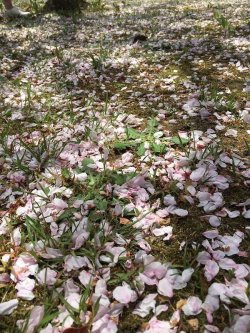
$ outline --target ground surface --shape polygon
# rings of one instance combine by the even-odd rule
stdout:
[[[250,205],[249,195],[250,173],[248,168],[250,148],[249,139],[250,105],[249,49],[249,7],[246,1],[157,1],[139,1],[109,2],[105,8],[96,2],[82,15],[41,14],[39,5],[32,1],[32,9],[38,13],[26,20],[0,21],[0,200],[1,234],[0,297],[0,332],[82,333],[131,332],[157,333],[178,332],[199,332],[250,333],[249,274],[248,258]]]

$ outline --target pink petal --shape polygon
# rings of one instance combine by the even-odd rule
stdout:
[[[137,295],[135,291],[131,289],[129,285],[125,283],[124,284],[123,286],[119,286],[114,289],[113,294],[114,299],[123,304],[127,304],[131,302],[135,302],[137,298]]]
[[[66,297],[65,298],[68,304],[72,307],[77,310],[79,310],[79,307],[81,299],[81,295],[77,293],[72,293],[70,294]]]
[[[37,279],[39,283],[40,284],[45,284],[51,286],[55,284],[57,279],[57,272],[49,268],[44,268],[44,269],[40,271],[37,275]]]
[[[207,295],[205,301],[202,305],[202,308],[207,312],[211,313],[211,314],[215,311],[219,309],[219,300],[218,296],[215,296]]]
[[[64,201],[63,200],[58,198],[54,198],[50,205],[49,206],[54,208],[60,210],[66,209],[68,206],[68,204]]]
[[[220,260],[219,263],[220,268],[227,270],[230,270],[237,267],[237,264],[234,262],[235,261],[229,258],[224,258]]]
[[[185,269],[182,273],[182,278],[183,282],[189,282],[193,273],[194,273],[194,269],[192,268],[189,268]]]
[[[205,271],[205,276],[207,279],[207,281],[211,281],[218,273],[219,272],[219,268],[218,264],[214,261],[213,260],[209,260],[206,264],[204,269]]]
[[[116,322],[112,318],[110,315],[106,314],[93,323],[91,333],[116,333],[118,330]]]
[[[162,236],[166,234],[169,234],[169,238],[167,239],[170,239],[172,235],[172,233],[173,227],[169,226],[164,227],[164,226],[160,228],[156,228],[152,231],[154,235],[158,237],[158,236]]]
[[[107,284],[105,280],[103,279],[101,279],[97,281],[95,288],[95,294],[100,296],[101,295],[106,295],[108,293],[107,288]]]
[[[78,270],[78,269],[83,267],[87,265],[87,262],[85,257],[69,255],[68,254],[65,258],[65,263],[64,267],[67,272],[70,272],[72,270]]]
[[[155,299],[157,295],[156,293],[154,294],[150,294],[148,295],[138,304],[133,312],[133,314],[139,315],[139,316],[143,318],[147,316],[150,312],[150,311],[155,309],[155,305],[156,303]]]
[[[26,300],[30,300],[34,299],[35,296],[32,291],[35,287],[35,281],[34,279],[26,278],[25,280],[17,283],[15,288],[18,290],[17,295],[19,297]]]
[[[204,251],[203,251],[199,253],[196,260],[201,264],[205,265],[210,259],[211,261],[211,256],[208,252]]]
[[[235,211],[231,211],[225,208],[224,209],[227,213],[230,219],[231,218],[235,218],[239,216],[240,216],[240,211],[236,210]]]
[[[81,283],[86,287],[87,287],[92,280],[92,276],[89,272],[85,271],[82,271],[79,275],[79,277],[78,277]]]
[[[149,322],[147,328],[144,332],[145,333],[175,333],[175,330],[173,330],[172,325],[167,321],[161,321],[159,320],[155,317],[153,317]]]
[[[28,333],[33,333],[35,332],[35,328],[38,326],[42,319],[44,315],[44,306],[35,306],[32,310],[28,321],[27,328],[25,332]]]
[[[194,203],[194,199],[190,196],[184,195],[183,197],[187,200],[190,205],[194,205],[195,201]]]
[[[187,210],[176,208],[178,209],[175,209],[172,213],[178,216],[183,217],[187,216],[188,215],[188,211]]]
[[[162,279],[165,275],[167,271],[167,266],[160,263],[161,262],[156,262],[154,261],[146,266],[144,272],[142,273],[149,277],[153,277],[155,276],[158,280]]]
[[[158,284],[157,290],[161,295],[169,297],[173,297],[173,287],[172,285],[167,278],[163,278],[165,279],[160,280]]]
[[[199,298],[195,296],[192,296],[188,298],[187,302],[182,308],[183,311],[186,316],[195,315],[199,314],[202,310],[201,308],[202,302]]]
[[[196,190],[194,186],[189,186],[188,185],[187,190],[193,197],[196,193]]]
[[[157,316],[161,314],[162,312],[166,312],[168,310],[168,306],[166,305],[158,305],[155,309],[155,315]]]
[[[209,222],[211,226],[216,227],[220,226],[221,222],[221,219],[218,217],[214,215],[213,215],[209,217]]]
[[[178,310],[174,311],[174,312],[171,317],[170,319],[170,323],[173,327],[177,326],[178,322],[179,323],[181,316],[181,312],[179,308]]]
[[[163,200],[164,204],[164,205],[168,206],[172,205],[176,205],[176,201],[174,197],[172,195],[168,195],[166,196],[165,196]]]
[[[138,245],[139,245],[141,249],[145,250],[147,253],[151,251],[151,248],[149,244],[146,240],[142,239],[139,241],[138,240]]]
[[[242,264],[238,264],[234,272],[236,278],[240,279],[244,278],[248,276],[250,272],[250,267],[248,265]]]
[[[84,243],[85,243],[89,236],[89,232],[88,232],[84,230],[85,231],[83,231],[78,235],[77,236],[74,241],[74,247],[71,249],[74,250],[81,248]]]
[[[249,333],[250,331],[250,316],[248,315],[244,315],[242,316],[237,318],[235,323],[232,328],[232,332],[247,333]]]
[[[222,294],[225,294],[227,289],[225,285],[226,284],[220,283],[213,283],[209,288],[208,292],[210,296],[211,295],[214,296],[218,296]]]
[[[217,326],[211,325],[205,325],[206,330],[207,330],[212,333],[220,333],[221,332],[219,328]]]
[[[218,230],[216,229],[214,230],[210,230],[202,233],[204,237],[209,238],[207,239],[212,239],[216,238],[219,234]]]
[[[167,208],[165,208],[163,209],[157,210],[156,213],[159,217],[164,218],[168,216],[169,216],[169,212]]]
[[[200,180],[204,175],[206,171],[206,168],[204,167],[199,167],[199,168],[195,170],[190,174],[190,178],[191,180],[196,182]]]
[[[229,298],[227,296],[227,291],[228,289],[226,285],[222,283],[213,283],[209,288],[208,290],[208,294],[212,296],[219,296],[222,301],[228,303],[230,302]]]
[[[15,228],[12,234],[12,239],[15,245],[15,246],[19,246],[21,243],[21,236],[20,227],[16,228]]]
[[[144,274],[140,273],[139,276],[140,280],[144,283],[148,285],[157,285],[158,281],[159,280],[155,277],[149,278],[151,277],[149,277]]]

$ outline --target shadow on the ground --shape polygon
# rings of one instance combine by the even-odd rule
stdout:
[[[243,80],[238,76],[231,77],[223,75],[223,72],[219,72],[213,65],[219,62],[221,66],[229,66],[232,59],[235,64],[238,60],[243,66],[247,64],[249,54],[247,50],[239,49],[236,44],[230,43],[230,40],[237,38],[239,33],[243,34],[249,30],[249,23],[238,24],[229,36],[218,27],[213,29],[212,24],[216,24],[212,19],[213,8],[189,7],[187,2],[182,10],[172,1],[165,3],[147,6],[142,11],[139,7],[128,12],[124,11],[112,15],[106,12],[98,13],[86,13],[69,17],[57,15],[40,15],[26,20],[20,19],[16,21],[6,21],[1,32],[0,44],[4,49],[2,57],[8,54],[20,61],[10,69],[9,78],[11,82],[11,74],[15,76],[34,60],[38,62],[44,59],[44,50],[55,47],[64,50],[77,49],[94,54],[102,42],[103,49],[107,48],[110,55],[117,49],[132,45],[132,38],[136,30],[148,36],[148,40],[138,46],[138,56],[145,56],[145,63],[153,67],[154,56],[162,57],[161,63],[166,66],[176,63],[182,76],[189,78],[190,83],[195,85],[197,91],[202,91],[209,86],[213,89],[216,87],[221,90],[228,88],[232,89],[243,85]],[[126,73],[124,65],[119,65],[113,73],[107,68],[110,76],[114,75],[114,82],[118,85],[113,85],[112,93],[116,95],[120,90],[122,81],[116,81],[116,74],[120,71]],[[190,122],[198,129],[210,128],[212,117],[205,119],[197,117]],[[169,103],[176,109],[180,108],[179,102],[169,101],[170,92],[153,91],[155,95],[162,95],[165,102]],[[80,33],[95,28],[97,33],[82,42],[78,37]],[[10,41],[5,35],[8,30],[12,31],[13,35],[25,33],[23,37],[19,42],[13,37]],[[27,41],[25,36],[35,27],[39,29],[39,36],[31,38]],[[211,21],[205,29],[199,25],[201,18],[207,18]],[[181,94],[184,100],[189,98],[190,90],[181,88]],[[203,61],[205,66],[195,66],[194,60]],[[46,57],[54,57],[55,53],[46,51]],[[99,85],[96,79],[88,85]],[[128,96],[125,92],[123,98],[127,100]],[[157,79],[159,72],[152,75]],[[141,92],[147,97],[147,91]],[[162,43],[167,40],[167,47]],[[104,100],[104,95],[99,97]],[[185,126],[189,127],[188,121]],[[193,76],[195,70],[195,81]],[[244,103],[244,96],[241,102]],[[205,82],[201,79],[205,77]]]

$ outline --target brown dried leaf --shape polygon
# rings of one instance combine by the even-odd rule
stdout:
[[[130,223],[130,220],[126,218],[120,218],[120,224],[125,225],[126,225]]]
[[[189,325],[194,331],[198,331],[199,327],[199,323],[198,319],[194,318],[196,319],[191,319],[187,321]]]
[[[171,222],[169,217],[167,218],[165,218],[160,221],[160,225],[167,225],[171,223],[169,222]]]
[[[148,329],[149,328],[149,324],[147,323],[142,323],[141,328],[142,331],[144,331]]]
[[[186,299],[182,299],[178,301],[176,305],[176,309],[181,309],[187,302],[187,300]]]
[[[6,288],[7,284],[1,283],[0,284],[0,290],[2,288]]]

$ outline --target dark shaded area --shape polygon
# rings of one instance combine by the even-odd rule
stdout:
[[[246,49],[244,53],[234,45],[229,46],[223,41],[227,36],[224,32],[209,26],[205,28],[198,27],[197,23],[204,15],[203,11],[188,8],[185,12],[178,12],[173,2],[159,5],[148,6],[144,12],[122,13],[111,15],[104,12],[98,13],[98,23],[92,13],[87,12],[82,15],[63,16],[51,17],[51,23],[57,27],[52,34],[46,34],[46,25],[49,21],[41,15],[31,19],[6,22],[6,29],[20,30],[24,27],[45,26],[45,36],[39,36],[39,43],[35,40],[30,40],[27,49],[17,50],[22,45],[13,39],[11,42],[7,40],[4,31],[1,32],[0,44],[4,45],[7,55],[15,60],[7,76],[11,81],[13,76],[17,76],[30,61],[41,61],[44,57],[44,48],[49,47],[56,47],[58,51],[53,51],[45,57],[60,58],[60,51],[81,46],[83,53],[92,53],[96,68],[104,78],[106,73],[113,78],[108,98],[119,92],[121,87],[130,86],[125,83],[127,76],[131,77],[134,73],[127,73],[126,66],[121,65],[111,70],[101,64],[106,61],[98,54],[100,45],[110,53],[111,55],[116,47],[138,43],[138,56],[145,54],[145,65],[153,68],[149,72],[154,68],[154,57],[163,57],[159,62],[165,69],[174,64],[178,70],[180,75],[184,77],[190,77],[189,82],[197,86],[196,90],[203,92],[209,84],[211,89],[205,93],[207,98],[213,98],[212,91],[222,91],[226,89],[242,88],[245,80],[238,77],[220,77],[221,74],[212,65],[218,61],[223,65],[227,66],[232,58],[235,64],[239,60],[244,67],[249,62],[249,54]],[[212,113],[217,110],[210,109],[211,116],[203,119],[200,117],[188,118],[185,122],[181,121],[171,127],[175,134],[180,130],[189,130],[193,128],[204,130],[211,127],[215,120]],[[139,88],[141,96],[133,99],[133,105],[131,104],[130,112],[140,116],[152,114],[150,103],[146,111],[141,109],[139,102],[144,101],[147,105],[150,95],[146,89]],[[181,104],[171,99],[172,91],[153,91],[170,109],[178,112],[181,111]],[[80,30],[84,28],[95,26],[104,32],[102,41],[99,34],[94,36],[83,43],[78,40],[77,35]],[[234,37],[246,35],[250,28],[248,23],[235,26],[228,37]],[[97,91],[100,99],[104,101],[107,97],[99,88],[99,83],[96,79],[87,84]],[[178,86],[178,94],[184,99],[189,99],[190,89],[186,89],[180,82]],[[193,76],[194,58],[204,61],[204,66],[200,66],[195,71],[195,77]],[[241,97],[232,95],[234,100],[240,100],[239,109],[246,103],[244,93]],[[162,72],[151,73],[156,79],[160,76],[168,78],[168,73]],[[198,45],[195,44],[194,34],[199,34],[201,39]],[[187,24],[175,27],[175,23],[187,19]],[[57,2],[59,9],[59,2],[62,8],[67,8],[67,1]],[[123,100],[129,100],[130,95],[124,91]],[[63,66],[67,66],[63,58],[58,60]],[[116,30],[124,31],[123,34],[115,35]],[[69,94],[74,87],[67,86],[67,90]],[[120,72],[124,74],[118,79],[116,75]],[[162,24],[167,16],[168,25]],[[47,2],[48,6],[53,5],[52,0]],[[134,31],[135,21],[138,33]],[[172,119],[171,112],[167,119]],[[84,87],[85,82],[78,84]],[[207,9],[211,14],[213,9]],[[56,64],[54,70],[57,74]],[[119,20],[122,15],[124,20]],[[204,82],[202,77],[207,77]],[[112,83],[116,82],[116,88]],[[222,55],[217,59],[218,54]]]
[[[177,12],[174,3],[148,6],[144,12],[136,12],[128,14],[124,14],[121,12],[115,16],[108,15],[104,12],[99,15],[98,22],[90,15],[86,15],[84,21],[79,17],[75,16],[66,18],[58,16],[56,24],[57,28],[54,33],[39,40],[39,45],[35,40],[30,42],[29,47],[21,52],[15,51],[19,43],[13,42],[10,43],[9,53],[19,61],[19,64],[14,66],[10,71],[10,75],[14,74],[29,62],[30,57],[39,59],[44,57],[42,50],[43,46],[55,46],[59,48],[66,49],[79,46],[79,41],[76,36],[78,32],[83,26],[86,27],[95,25],[104,31],[103,48],[107,48],[111,54],[115,48],[134,42],[139,42],[141,46],[138,53],[139,56],[143,52],[148,56],[149,60],[145,60],[147,64],[152,65],[150,58],[158,53],[162,55],[163,60],[160,62],[164,66],[168,66],[176,62],[176,64],[183,76],[192,76],[193,59],[196,58],[208,63],[205,68],[200,67],[196,72],[196,78],[191,77],[190,81],[198,86],[198,90],[203,90],[205,85],[210,84],[212,89],[219,87],[223,89],[227,86],[232,87],[243,85],[243,81],[238,78],[223,78],[223,83],[224,87],[220,85],[220,80],[211,64],[216,61],[215,57],[218,53],[223,54],[227,54],[226,58],[220,57],[219,61],[227,65],[231,58],[235,58],[235,62],[240,60],[243,65],[247,63],[248,59],[247,51],[243,52],[238,50],[235,46],[229,48],[223,41],[223,37],[219,34],[212,30],[201,29],[196,26],[196,21],[204,16],[204,12],[198,10],[188,9],[184,12]],[[7,23],[11,28],[22,29],[23,26],[30,27],[38,25],[42,26],[45,22],[42,16],[38,17],[29,21],[22,20],[18,22],[11,22]],[[98,36],[93,36],[92,40],[86,40],[85,45],[80,45],[85,53],[87,49],[95,54],[99,44],[101,42]],[[182,19],[187,19],[190,24],[176,28],[163,25],[164,19],[167,15],[169,23],[181,22]],[[168,103],[174,108],[179,109],[179,104],[169,100],[169,96],[173,93],[164,92],[160,92],[164,101]],[[236,38],[238,34],[249,30],[249,24],[236,27],[232,34]],[[192,31],[200,34],[202,41],[198,47],[192,44]],[[68,1],[56,1],[49,0],[47,4],[55,5],[62,8],[67,8]],[[115,36],[113,32],[114,28],[127,31],[125,35]],[[125,69],[121,67],[114,70],[114,77],[119,71],[127,73]],[[120,89],[119,84],[124,83],[126,76],[124,79],[117,83],[117,93]],[[134,22],[137,22],[138,30],[136,35],[134,31]],[[100,68],[104,76],[106,70],[112,75],[108,68]],[[147,92],[142,92],[142,99],[147,99]],[[186,89],[181,86],[183,98],[186,94]],[[206,82],[201,81],[203,76],[206,76]],[[123,21],[119,20],[119,15],[123,15]],[[110,36],[116,42],[110,43]],[[202,54],[202,51],[207,48],[207,52]],[[148,18],[152,21],[144,23]],[[70,5],[75,5],[73,0]],[[53,24],[56,22],[51,18]],[[204,128],[204,122],[202,119],[202,124]],[[213,50],[210,48],[213,44]],[[111,92],[115,94],[116,90]],[[8,41],[4,42],[5,46]],[[199,122],[197,118],[198,124],[200,129]]]
[[[82,10],[80,9],[85,9],[88,7],[88,3],[86,1],[82,0],[70,0],[72,1],[64,0],[47,0],[43,9],[45,12],[49,12],[54,10],[57,11],[76,11],[80,12]]]

